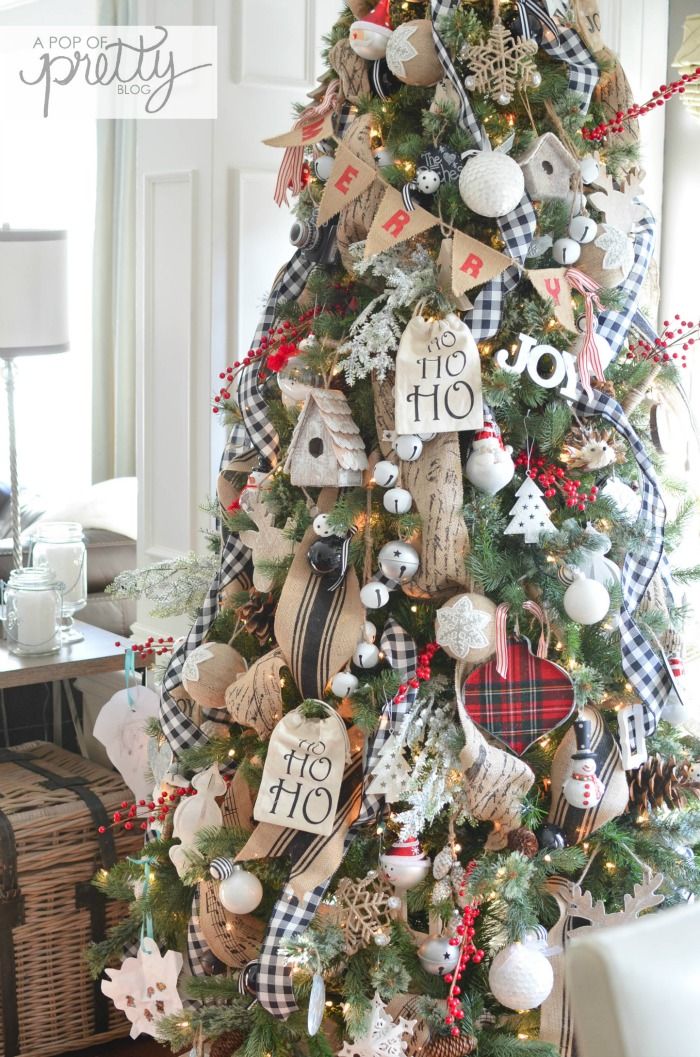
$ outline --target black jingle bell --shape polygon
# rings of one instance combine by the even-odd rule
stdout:
[[[517,9],[503,16],[503,21],[505,28],[509,30],[513,37],[518,38],[528,37],[534,40],[538,45],[541,44],[543,37],[543,26],[539,19],[528,11],[525,16],[526,18],[527,28],[524,29],[520,11]]]
[[[455,150],[445,145],[439,145],[428,149],[421,154],[417,166],[417,170],[426,169],[437,174],[441,184],[456,183],[459,179],[464,164],[459,153]]]
[[[342,538],[335,536],[316,540],[310,547],[307,554],[308,561],[314,573],[321,575],[340,572],[342,560]]]
[[[221,975],[227,971],[227,966],[210,950],[205,950],[200,957],[201,966],[205,975],[210,976]]]
[[[240,993],[250,995],[257,998],[257,984],[259,968],[259,963],[255,961],[251,961],[245,965],[240,974],[238,987]]]
[[[389,68],[385,59],[381,58],[371,63],[369,69],[371,93],[381,100],[386,100],[396,92],[402,85],[398,78],[396,78]]]
[[[541,849],[554,850],[564,848],[568,844],[565,832],[558,826],[552,823],[545,823],[535,832]]]

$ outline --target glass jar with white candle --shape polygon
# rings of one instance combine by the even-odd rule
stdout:
[[[37,526],[34,532],[31,555],[31,567],[49,569],[58,583],[63,585],[62,622],[63,643],[80,641],[83,637],[73,628],[73,614],[84,607],[87,601],[87,558],[82,525],[74,522],[47,522]]]
[[[20,655],[37,655],[55,653],[61,648],[61,620],[62,598],[61,587],[49,569],[24,568],[12,570],[4,591],[4,615],[7,644],[10,652]]]

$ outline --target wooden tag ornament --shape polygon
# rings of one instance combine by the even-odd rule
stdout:
[[[212,642],[205,642],[189,654],[183,667],[182,674],[183,685],[187,693],[203,709],[225,709],[225,696],[227,688],[247,670],[247,663],[235,649],[225,644]]]
[[[438,433],[480,428],[483,424],[480,359],[478,348],[469,327],[453,313],[442,319],[430,322],[419,315],[413,317],[403,332],[396,359],[395,392],[395,428],[399,433],[408,434],[429,432]]]

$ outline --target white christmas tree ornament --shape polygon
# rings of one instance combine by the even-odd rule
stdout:
[[[549,513],[543,498],[541,490],[532,478],[526,476],[525,480],[516,493],[517,501],[509,513],[512,519],[504,531],[504,535],[522,535],[526,543],[538,543],[542,532],[555,532],[555,527],[551,521]]]

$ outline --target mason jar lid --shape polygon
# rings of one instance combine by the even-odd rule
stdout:
[[[38,524],[32,534],[34,542],[66,543],[83,540],[83,527],[80,523],[55,521]]]
[[[8,588],[39,591],[49,589],[60,590],[62,586],[58,582],[52,570],[47,567],[32,567],[28,568],[14,569],[9,573]]]

